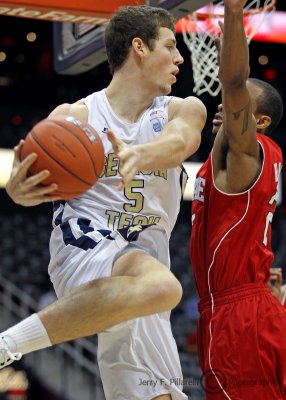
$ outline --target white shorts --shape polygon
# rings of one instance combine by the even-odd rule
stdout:
[[[168,312],[131,320],[117,325],[98,335],[98,361],[106,400],[150,400],[160,395],[170,393],[173,400],[188,399],[182,391],[182,384],[183,380],[177,347],[171,331],[170,320],[170,313]],[[59,225],[53,232],[50,243],[51,255],[51,261],[49,267],[49,273],[58,297],[61,297],[72,289],[95,279],[111,276],[113,263],[116,258],[126,251],[138,250],[147,252],[169,267],[169,260],[168,239],[164,232],[155,226],[151,226],[139,233],[137,241],[127,242],[119,232],[113,232],[105,237],[101,236],[96,232],[89,232],[87,238],[81,238],[80,243],[96,238],[97,242],[95,247],[84,245],[85,249],[63,242],[63,233]]]

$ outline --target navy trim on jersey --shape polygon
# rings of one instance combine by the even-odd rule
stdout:
[[[54,221],[54,225],[57,226],[61,224],[62,223],[62,219],[64,210],[64,208],[66,201],[62,200],[58,200],[53,202],[53,215],[55,214],[58,209],[62,206],[63,209],[62,210],[57,216]]]
[[[96,231],[101,234],[102,238],[96,241],[86,234],[95,231],[90,225],[91,221],[87,219],[81,218],[76,219],[76,223],[79,229],[78,232],[80,236],[77,239],[74,235],[69,221],[64,222],[60,226],[63,234],[63,238],[65,245],[70,245],[86,250],[95,248],[98,243],[104,238],[111,240],[116,240],[112,235],[113,231],[102,229]],[[117,231],[121,236],[124,239],[128,242],[132,242],[137,240],[141,232],[150,226],[156,225],[154,224],[147,225],[132,225],[125,228],[118,229]]]
[[[77,223],[80,228],[82,232],[86,234],[86,233],[94,231],[94,229],[93,228],[89,226],[91,222],[91,220],[80,218],[78,218]]]
[[[139,225],[131,225],[125,228],[118,229],[117,231],[126,241],[131,242],[136,241],[138,238],[140,233],[147,228],[156,224],[141,225],[137,224]]]
[[[102,239],[96,241],[87,235],[85,234],[95,230],[91,227],[89,225],[91,221],[87,219],[79,218],[77,220],[77,224],[82,234],[79,238],[75,237],[72,231],[69,221],[67,221],[61,224],[61,228],[63,235],[63,239],[65,244],[74,246],[80,248],[84,250],[93,249]],[[102,238],[106,237],[111,240],[115,240],[112,238],[107,236],[112,232],[108,230],[100,230],[96,232],[99,232],[102,236]]]
[[[112,231],[108,230],[101,229],[96,231],[99,232],[105,237],[111,240],[116,240],[110,236],[109,236],[111,232]]]

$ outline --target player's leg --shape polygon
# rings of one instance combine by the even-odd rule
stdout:
[[[4,338],[0,351],[0,368],[8,364],[13,358],[13,353],[17,352],[14,359],[18,359],[18,352],[24,354],[62,342],[94,334],[126,320],[171,309],[180,301],[182,291],[179,283],[170,271],[166,267],[153,257],[140,251],[135,251],[119,258],[116,262],[115,267],[116,275],[111,277],[91,280],[89,276],[83,278],[90,282],[82,284],[74,283],[72,287],[79,286],[67,293],[52,305],[26,319],[2,334]],[[74,265],[76,271],[81,278],[86,274],[85,270]],[[110,260],[107,255],[101,259],[108,264]],[[72,268],[71,263],[67,262],[66,268]],[[92,273],[95,265],[90,261]],[[108,254],[115,251],[108,248]],[[116,241],[108,241],[112,244]],[[95,257],[91,252],[91,258]],[[60,270],[64,267],[60,265]]]
[[[115,273],[112,277],[95,280],[75,289],[57,301],[38,313],[39,317],[44,325],[52,344],[56,344],[101,332],[117,324],[140,316],[144,316],[169,310],[175,307],[181,299],[182,291],[181,286],[175,277],[166,267],[153,257],[140,251],[136,251],[125,254],[117,260],[114,266]]]
[[[170,319],[170,311],[162,312],[130,320],[102,332],[98,336],[98,361],[106,400],[121,400],[126,398],[124,394],[128,393],[128,398],[137,399],[184,400],[188,397],[182,392],[183,378],[177,346],[172,333]],[[131,267],[135,249],[151,254],[163,264],[164,272],[168,271],[170,262],[168,246],[168,238],[154,228],[148,232],[140,234],[138,241],[131,243],[120,252],[125,256],[117,259],[114,264],[113,271],[113,276],[124,275],[132,275],[139,272]],[[148,268],[148,264],[140,263],[138,267],[143,269],[142,275]]]
[[[130,399],[169,399],[184,400],[188,398],[183,392],[183,380],[178,351],[171,329],[169,317],[169,311],[165,313],[142,317],[117,325],[98,335],[98,363],[106,400],[111,400],[116,399],[120,400],[125,399],[124,394],[128,393]]]

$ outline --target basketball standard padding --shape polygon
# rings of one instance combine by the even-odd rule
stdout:
[[[51,119],[45,119],[36,124],[27,135],[20,154],[20,160],[22,160],[29,154],[33,152],[38,155],[37,159],[32,165],[28,171],[29,175],[33,175],[45,169],[50,171],[50,176],[41,183],[47,185],[54,183],[58,184],[58,189],[53,194],[65,199],[76,197],[92,187],[97,181],[102,172],[105,163],[104,148],[101,140],[97,132],[86,122],[70,116],[58,116]]]

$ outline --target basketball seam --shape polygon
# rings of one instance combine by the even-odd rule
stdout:
[[[98,179],[100,175],[97,174],[96,169],[96,162],[92,156],[92,155],[89,150],[86,146],[84,142],[76,135],[74,133],[72,130],[64,125],[63,125],[59,122],[55,120],[48,120],[50,121],[63,128],[64,128],[70,132],[73,136],[77,138],[84,147],[88,153],[92,162],[93,167],[95,175],[96,175]],[[84,133],[84,132],[79,126],[78,128]],[[103,152],[104,154],[104,150],[103,148]]]
[[[47,149],[43,147],[39,141],[37,140],[35,131],[32,128],[31,133],[31,135],[33,139],[45,153],[47,153],[50,158],[52,159],[59,165],[69,173],[77,179],[83,183],[89,186],[91,186],[95,183],[91,183],[84,180],[75,174],[71,171],[63,164],[50,153]]]

